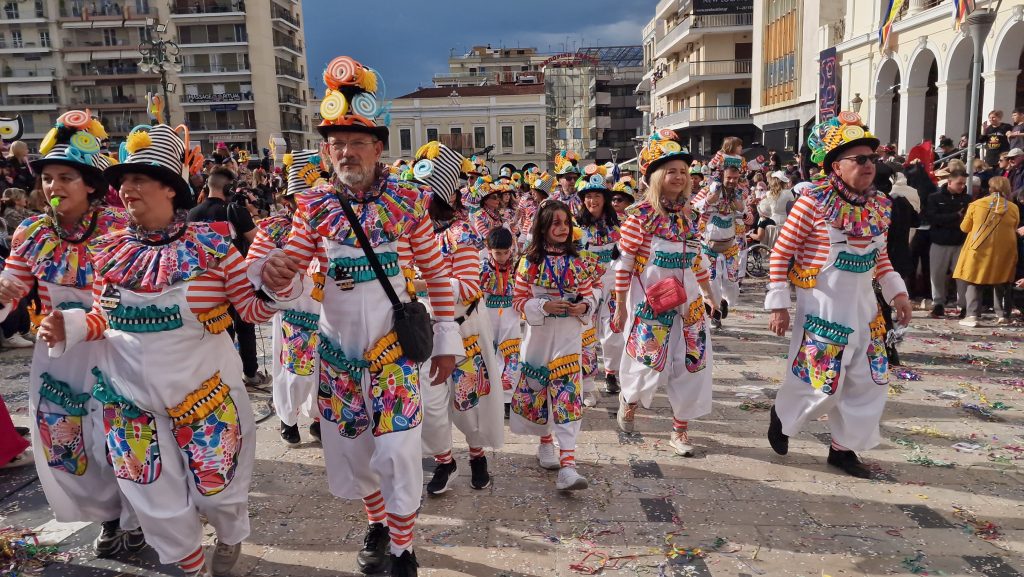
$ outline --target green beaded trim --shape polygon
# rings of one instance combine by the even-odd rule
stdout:
[[[521,372],[524,377],[536,380],[546,387],[549,383],[550,377],[550,369],[546,366],[537,367],[522,360],[521,365]]]
[[[296,325],[307,331],[314,331],[318,329],[318,324],[320,315],[317,313],[312,313],[300,311],[286,310],[282,312],[282,321],[291,324]]]
[[[713,259],[717,259],[720,254],[713,250],[707,245],[702,245],[702,249],[703,253]]]
[[[495,295],[487,294],[485,300],[485,304],[487,308],[508,308],[512,306],[513,302],[513,297],[510,295]]]
[[[110,328],[133,333],[152,333],[178,329],[183,326],[183,321],[178,304],[165,308],[161,308],[155,305],[150,305],[143,307],[125,306],[119,304],[109,315]]]
[[[597,260],[600,264],[606,264],[612,261],[613,250],[608,248],[607,250],[591,251],[595,256]]]
[[[854,329],[838,323],[827,321],[813,315],[807,314],[806,321],[803,326],[805,330],[817,336],[828,340],[840,345],[848,345],[848,336],[854,332]]]
[[[660,315],[655,315],[653,309],[649,306],[646,300],[638,304],[635,310],[635,315],[641,319],[648,321],[656,322],[662,325],[671,326],[677,313],[675,309],[670,310],[665,312]]]
[[[76,310],[91,310],[85,304],[80,302],[74,301],[68,301],[59,303],[56,308],[61,311]]]
[[[321,335],[318,347],[318,352],[322,360],[334,367],[347,373],[357,379],[361,378],[361,371],[369,367],[369,363],[361,359],[351,359],[347,358],[343,351]]]
[[[40,393],[41,397],[64,408],[68,415],[75,416],[84,416],[89,413],[85,405],[90,398],[90,393],[74,393],[68,384],[62,381],[55,379],[49,374],[44,372],[41,376],[42,382]]]
[[[333,278],[338,270],[344,271],[352,278],[355,283],[376,282],[377,278],[366,257],[345,257],[331,259],[327,276]],[[399,258],[397,252],[384,252],[376,254],[386,275],[392,277],[400,274],[400,268],[398,262]]]
[[[664,269],[686,269],[691,268],[698,253],[690,252],[677,253],[671,252],[655,251],[655,255],[651,262],[652,265]]]
[[[732,227],[734,223],[733,218],[729,217],[723,217],[719,215],[714,215],[711,219],[711,224],[717,227],[722,228]]]
[[[875,266],[878,254],[878,248],[868,253],[861,255],[845,252],[840,252],[835,261],[835,267],[843,271],[857,273],[863,273],[872,270]]]
[[[92,396],[100,402],[104,404],[111,404],[120,406],[125,417],[134,419],[142,416],[142,410],[137,407],[133,402],[120,395],[112,389],[99,369],[95,367],[91,371],[97,380],[93,388]]]

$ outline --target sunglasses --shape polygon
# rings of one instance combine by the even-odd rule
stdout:
[[[865,155],[862,154],[860,155],[844,157],[839,158],[838,160],[853,160],[857,165],[863,166],[870,162],[873,164],[878,162],[880,158],[879,154],[875,154]]]
[[[614,203],[625,203],[630,201],[627,197],[619,196],[613,196],[611,200]]]

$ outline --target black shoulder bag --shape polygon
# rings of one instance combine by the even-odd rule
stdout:
[[[416,300],[408,303],[401,302],[379,261],[366,234],[348,201],[339,194],[337,197],[355,235],[369,263],[388,298],[391,302],[394,314],[393,327],[405,357],[414,362],[419,363],[425,362],[431,357],[433,346],[433,331],[430,316],[424,304]]]

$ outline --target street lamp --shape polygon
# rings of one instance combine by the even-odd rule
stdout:
[[[151,30],[155,29],[155,34],[151,32],[150,39],[140,42],[139,51],[142,56],[139,66],[140,70],[145,73],[160,73],[164,102],[164,115],[166,124],[171,124],[169,94],[175,92],[176,84],[167,82],[167,75],[169,71],[180,72],[182,68],[178,58],[180,50],[178,45],[172,40],[164,40],[162,36],[167,30],[167,24],[157,23],[153,18],[147,18],[146,23]]]
[[[863,103],[863,99],[861,98],[859,93],[855,93],[854,99],[851,99],[850,104],[852,112],[859,114],[861,107]]]

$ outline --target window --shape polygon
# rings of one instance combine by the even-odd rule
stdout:
[[[411,152],[412,148],[411,137],[411,130],[403,127],[400,131],[400,145],[402,153]]]
[[[50,36],[49,31],[39,31],[40,41],[40,46],[45,47],[51,47]]]
[[[35,0],[35,13],[37,18],[45,18],[45,11],[44,4],[43,0]]]
[[[1,31],[0,33],[0,48],[6,48],[6,41],[3,33]]]
[[[104,41],[104,46],[118,46],[118,40],[115,29],[104,29],[103,33]]]
[[[9,2],[5,4],[4,10],[6,19],[15,20],[20,18],[18,5],[14,2]]]
[[[23,41],[21,31],[17,30],[11,31],[12,39],[12,47],[19,48],[23,47]]]
[[[527,148],[535,148],[536,145],[535,140],[535,126],[531,125],[525,125],[524,128],[524,146]]]
[[[438,141],[438,128],[427,128],[426,133],[426,138],[428,142]]]
[[[501,126],[501,135],[502,147],[505,149],[512,149],[513,145],[513,126]]]
[[[485,127],[474,127],[474,147],[478,149],[482,148],[486,146],[486,131]]]

